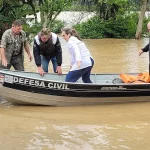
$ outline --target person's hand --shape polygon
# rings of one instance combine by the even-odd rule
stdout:
[[[6,67],[7,67],[8,63],[6,59],[7,58],[2,58],[2,65]]]
[[[56,72],[60,75],[61,73],[62,75],[62,71],[61,66],[57,66]]]
[[[80,68],[81,65],[81,61],[78,61],[77,63],[77,67]]]
[[[30,62],[32,61],[32,57],[31,54],[28,54],[28,55]]]
[[[139,51],[139,57],[143,52],[143,50],[139,50],[138,53]]]
[[[38,67],[38,73],[42,76],[44,76],[45,73],[42,67],[40,67],[42,66]]]

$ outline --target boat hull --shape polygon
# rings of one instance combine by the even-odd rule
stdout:
[[[81,82],[73,83],[64,82],[65,75],[50,74],[45,74],[43,78],[37,73],[26,72],[14,71],[4,70],[0,70],[0,95],[6,100],[14,104],[29,105],[37,105],[60,106],[66,106],[89,105],[95,105],[113,103],[117,103],[140,102],[145,102],[150,101],[150,83],[130,84],[123,83],[121,79],[119,78],[119,74],[96,74],[90,75],[93,83],[85,84]]]
[[[135,97],[137,96],[129,97],[87,97],[89,98],[81,97],[71,97],[57,96],[34,93],[23,91],[10,88],[4,87],[1,86],[0,91],[0,95],[6,99],[4,100],[6,100],[14,104],[25,105],[36,105],[55,106],[79,106],[92,105],[109,104],[120,103],[139,102],[146,102],[150,101],[150,96],[141,96]]]

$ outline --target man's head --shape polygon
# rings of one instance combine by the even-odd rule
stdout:
[[[43,43],[47,42],[51,35],[51,33],[50,29],[46,28],[43,28],[40,33],[40,37]]]
[[[19,19],[15,20],[12,24],[12,30],[14,34],[20,34],[20,33],[22,29],[23,22]]]
[[[150,22],[148,22],[147,27],[147,28],[150,33]]]

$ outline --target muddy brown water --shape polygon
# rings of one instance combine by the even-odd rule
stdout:
[[[118,104],[110,105],[88,106],[64,107],[54,107],[32,106],[15,106],[3,100],[0,102],[0,150],[148,150],[150,146],[149,140],[150,130],[150,103],[140,103]],[[149,60],[148,57],[148,52],[139,57],[138,52],[139,49],[148,43],[148,39],[135,40],[133,39],[128,40],[126,39],[99,39],[97,40],[84,40],[95,60],[95,64],[92,73],[109,73],[132,72],[141,72],[148,71]],[[62,69],[65,74],[69,69],[69,54],[65,42],[60,37],[63,49],[63,62]],[[26,71],[32,71],[36,73],[37,69],[33,61],[29,64],[27,56],[25,59],[25,65]],[[48,71],[52,71],[51,65]]]

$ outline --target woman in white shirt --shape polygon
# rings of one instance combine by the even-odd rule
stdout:
[[[90,76],[91,70],[94,64],[94,61],[88,49],[84,43],[85,42],[82,42],[78,34],[74,29],[65,28],[63,29],[62,30],[62,37],[67,41],[67,45],[71,56],[71,65],[70,70],[66,77],[66,82],[76,82],[81,76],[84,83],[92,83],[90,79]]]

